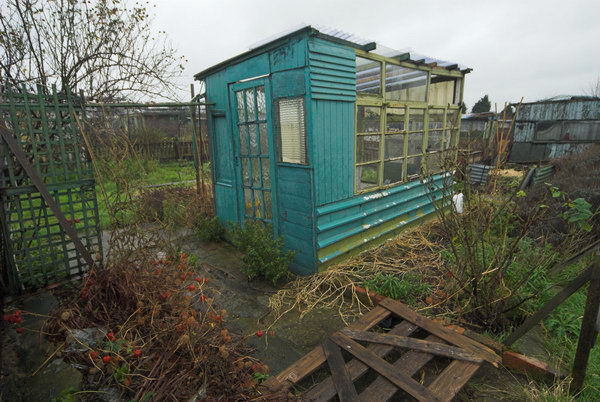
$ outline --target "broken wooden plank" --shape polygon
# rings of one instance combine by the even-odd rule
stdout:
[[[420,401],[436,401],[440,400],[434,394],[421,384],[414,380],[410,377],[403,373],[398,371],[394,366],[377,356],[359,344],[340,332],[335,332],[329,338],[357,358],[398,387],[402,389]]]
[[[400,302],[387,298],[379,302],[379,306],[387,308],[394,313],[426,330],[444,340],[452,344],[466,349],[479,355],[485,360],[497,367],[501,361],[501,357],[496,354],[493,350],[451,330],[448,329],[428,318],[424,317]]]
[[[309,389],[303,396],[306,400],[328,400],[335,396],[335,389],[333,385],[332,377],[328,377]],[[370,369],[367,365],[356,359],[353,359],[345,365],[353,382],[366,373]],[[403,321],[387,332],[391,334],[408,336],[419,328],[417,326],[407,321]],[[394,347],[380,344],[371,344],[366,348],[379,357],[383,357],[393,350]],[[396,388],[388,382],[395,390]]]
[[[451,401],[480,367],[480,364],[470,362],[455,360],[446,367],[439,376],[438,375],[428,388],[431,392],[438,396],[439,399],[443,401]]]
[[[322,345],[330,371],[334,386],[341,401],[358,401],[358,395],[346,367],[346,365],[339,346],[337,345],[329,339],[325,339]]]
[[[315,370],[325,362],[325,355],[321,346],[317,347],[300,359],[295,363],[277,375],[270,378],[264,384],[268,389],[275,390],[286,389],[304,378]],[[383,307],[377,306],[348,326],[348,328],[360,330],[366,330],[377,324],[387,317],[391,314],[389,310]]]
[[[443,356],[453,359],[462,360],[478,363],[482,363],[483,359],[474,353],[455,346],[447,345],[404,336],[384,334],[372,332],[343,329],[341,332],[346,335],[355,340],[369,342],[384,344],[397,347],[413,349],[436,355]]]
[[[367,402],[387,402],[399,389],[384,377],[379,376],[359,395],[362,401]],[[408,351],[392,364],[395,368],[410,377],[414,375],[436,356],[428,353],[416,351]],[[430,335],[425,338],[427,341],[443,343],[445,342],[433,335]]]

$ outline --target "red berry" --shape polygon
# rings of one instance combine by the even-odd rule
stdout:
[[[133,351],[133,355],[136,357],[139,357],[143,354],[142,353],[141,349],[136,349]]]
[[[183,280],[187,279],[186,278],[186,274],[184,273],[180,275],[180,279]]]
[[[93,359],[95,359],[99,356],[99,352],[95,351],[90,351],[89,356]]]
[[[262,337],[263,336],[263,332],[262,330],[258,330],[256,333],[257,338],[258,337]]]
[[[19,316],[15,316],[13,319],[14,324],[15,323],[19,323],[23,322],[23,318]]]
[[[110,362],[111,358],[110,356],[104,356],[102,359],[103,363],[108,364]]]
[[[22,310],[17,310],[14,312],[14,316],[19,317],[20,317],[22,312],[20,311]]]
[[[24,332],[24,328],[20,327],[18,328],[15,329],[15,330],[18,334],[22,334]]]
[[[209,282],[209,278],[204,278],[204,284],[208,284]]]
[[[109,332],[106,336],[110,341],[114,341],[116,338],[114,334],[115,333]]]
[[[75,223],[80,223],[81,219],[77,218],[75,219],[74,220]]]
[[[203,278],[199,277],[197,277],[196,276],[195,281],[199,283],[203,283]]]
[[[187,287],[187,288],[189,291],[193,291],[197,289],[196,288],[195,285],[192,284]]]

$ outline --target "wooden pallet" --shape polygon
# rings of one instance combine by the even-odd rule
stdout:
[[[487,347],[467,337],[457,333],[417,313],[402,303],[386,298],[381,301],[378,306],[347,327],[329,336],[323,343],[289,367],[267,381],[265,385],[271,393],[284,393],[321,367],[326,368],[329,375],[302,394],[302,400],[325,401],[338,396],[340,401],[386,401],[400,390],[420,401],[451,401],[485,361],[497,366],[502,359]],[[414,375],[427,369],[429,364],[437,366],[440,360],[446,363],[445,368],[435,374],[435,378],[426,385],[414,379]],[[387,332],[376,330],[377,324],[391,316],[401,321]],[[361,384],[361,390],[359,395],[354,383],[370,371],[377,373],[376,377],[370,384]],[[352,357],[345,362],[342,350]],[[394,362],[390,362],[392,356],[398,356]],[[410,337],[421,333],[420,338]]]

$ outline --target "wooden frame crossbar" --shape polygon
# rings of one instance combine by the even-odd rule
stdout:
[[[379,305],[346,328],[332,334],[318,347],[265,383],[270,392],[286,392],[289,388],[298,384],[319,368],[326,368],[330,375],[301,394],[304,400],[325,401],[337,396],[344,401],[364,400],[385,401],[401,390],[419,401],[449,401],[457,394],[485,361],[497,367],[501,358],[490,349],[419,314],[400,302],[384,298]],[[378,374],[370,384],[363,384],[359,393],[354,383],[369,371]],[[430,372],[428,384],[417,380],[413,376],[423,370],[439,371],[432,379]],[[389,318],[401,321],[386,332],[376,325]],[[450,361],[443,369],[427,367],[435,358],[442,358],[440,365]],[[346,362],[342,353],[348,353],[352,358]],[[413,336],[427,332],[423,339]]]

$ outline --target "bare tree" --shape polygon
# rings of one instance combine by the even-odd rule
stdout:
[[[83,89],[92,100],[107,101],[122,99],[138,99],[145,96],[159,96],[173,99],[177,98],[174,81],[182,72],[185,59],[177,55],[176,50],[168,43],[165,32],[153,32],[146,3],[131,3],[125,0],[7,0],[5,4],[0,6],[0,82],[14,86],[41,84],[45,86],[55,84],[61,89]]]
[[[599,74],[595,82],[592,82],[589,86],[588,90],[584,92],[589,96],[600,97],[600,74]]]

